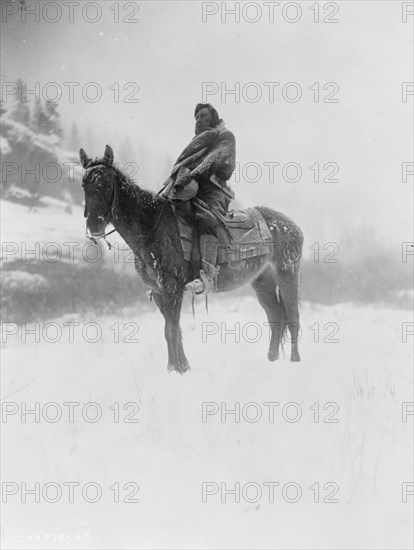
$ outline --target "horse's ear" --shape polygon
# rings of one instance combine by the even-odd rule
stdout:
[[[90,159],[82,147],[79,152],[79,155],[82,166],[85,168],[88,163],[90,160]]]
[[[114,154],[112,148],[108,145],[106,145],[105,150],[104,156],[104,160],[107,165],[108,166],[112,166],[114,159]]]

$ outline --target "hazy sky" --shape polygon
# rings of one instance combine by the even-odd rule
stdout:
[[[7,81],[21,77],[31,89],[37,81],[42,89],[48,82],[56,82],[63,91],[58,108],[67,126],[76,120],[82,130],[92,126],[102,141],[102,151],[87,151],[92,156],[102,153],[105,143],[112,143],[116,153],[124,133],[144,142],[155,165],[158,158],[174,160],[194,134],[193,110],[197,101],[208,100],[216,107],[237,139],[237,159],[240,164],[257,163],[263,173],[258,182],[241,181],[233,185],[242,206],[265,203],[285,212],[297,221],[311,243],[318,239],[335,240],[345,224],[355,228],[364,224],[377,227],[380,237],[394,241],[411,240],[411,209],[413,176],[404,184],[401,177],[402,163],[412,161],[412,133],[413,95],[402,101],[402,83],[413,81],[412,64],[413,16],[407,16],[407,23],[402,22],[402,3],[398,1],[319,2],[319,23],[315,23],[315,2],[275,2],[273,23],[266,3],[252,2],[248,12],[240,6],[240,23],[221,10],[221,3],[182,1],[97,2],[102,18],[94,24],[83,19],[94,19],[97,13],[91,2],[72,3],[74,20],[71,24],[68,2],[61,2],[61,21],[45,22],[56,17],[57,12],[53,2],[27,0],[28,8],[39,8],[39,23],[29,13],[25,23],[20,12],[7,15],[5,9],[12,11],[11,3],[3,1],[2,46],[2,71]],[[324,178],[333,167],[322,168],[328,162],[339,164],[338,183],[314,183],[310,166],[317,162]],[[96,82],[103,94],[99,102],[91,103],[83,99],[81,89],[90,82]],[[303,175],[298,182],[283,181],[282,167],[290,162],[300,165]],[[214,83],[219,92],[203,98],[203,82]],[[275,170],[275,181],[269,182],[269,166],[264,163],[281,163]],[[219,94],[233,88],[240,82],[240,97]],[[67,82],[79,82],[71,104]],[[339,103],[326,103],[322,100],[334,91]],[[134,93],[139,103],[126,103],[127,93]],[[161,181],[165,175],[165,166],[154,167]],[[203,10],[218,11],[202,20]],[[142,182],[143,186],[155,188],[159,182]],[[324,18],[339,19],[339,23],[323,23]],[[303,94],[297,102],[289,101],[299,91]],[[276,83],[272,101],[269,82]],[[330,81],[337,84],[324,90],[323,86]],[[319,103],[314,101],[317,87],[320,93]],[[248,174],[253,180],[256,173],[254,166]],[[236,2],[227,2],[227,9],[235,7]],[[120,102],[113,101],[118,88]],[[82,18],[84,4],[90,5]],[[294,178],[294,168],[286,173]],[[114,21],[118,9],[119,23]]]

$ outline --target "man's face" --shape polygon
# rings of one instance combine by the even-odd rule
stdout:
[[[207,108],[203,108],[198,111],[196,116],[195,117],[196,121],[195,132],[196,135],[204,131],[210,127],[212,116],[209,109]]]

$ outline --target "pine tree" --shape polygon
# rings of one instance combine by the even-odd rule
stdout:
[[[34,132],[40,134],[48,134],[47,126],[47,122],[48,122],[44,107],[41,102],[36,102],[34,107],[31,124],[31,127]]]
[[[62,139],[63,133],[62,127],[60,121],[60,116],[57,110],[58,106],[55,102],[47,101],[43,103],[41,102],[36,103],[34,108],[31,125],[32,130],[36,133],[55,137],[54,144],[59,145]]]
[[[60,115],[57,110],[59,104],[46,100],[44,107],[44,111],[46,119],[46,126],[48,136],[53,134],[57,136],[61,139],[63,135],[62,127],[60,121]]]
[[[30,119],[30,110],[27,104],[22,95],[23,83],[21,79],[16,79],[18,80],[14,83],[15,87],[15,91],[11,94],[8,94],[6,102],[3,103],[3,114],[7,114],[7,116],[16,122],[28,126]]]

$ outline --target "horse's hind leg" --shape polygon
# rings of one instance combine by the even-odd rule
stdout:
[[[286,322],[285,313],[282,305],[278,300],[276,293],[276,279],[274,273],[270,267],[269,267],[252,282],[252,286],[256,292],[259,302],[264,309],[268,318],[269,326],[270,341],[268,355],[269,361],[276,361],[279,357],[279,350],[283,328]]]
[[[286,317],[286,323],[290,333],[291,339],[291,356],[290,360],[296,362],[300,361],[298,342],[300,337],[299,298],[298,290],[299,284],[299,275],[298,271],[284,270],[279,269],[277,276],[279,291],[282,299]]]

